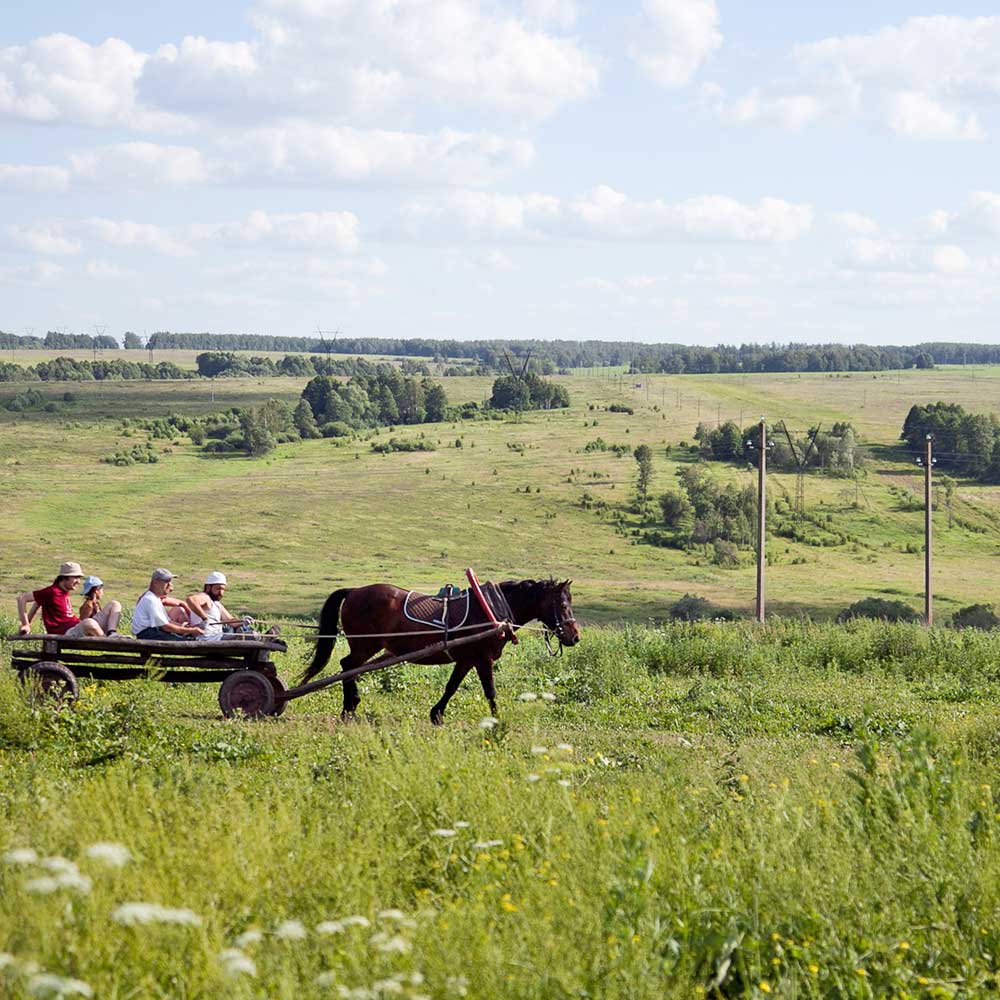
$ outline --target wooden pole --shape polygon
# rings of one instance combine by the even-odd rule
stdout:
[[[766,452],[767,448],[766,433],[766,422],[762,417],[759,423],[759,438],[758,447],[759,455],[758,478],[758,528],[757,551],[756,602],[756,620],[762,624],[765,620],[765,548],[766,526]]]
[[[932,565],[932,467],[933,463],[932,448],[932,435],[926,435],[924,460],[925,472],[925,624],[929,626],[933,625]]]

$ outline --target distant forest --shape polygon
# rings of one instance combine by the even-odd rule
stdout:
[[[933,342],[907,346],[777,344],[704,347],[611,341],[517,340],[433,340],[424,338],[292,337],[242,334],[174,333],[155,332],[144,345],[135,333],[126,334],[126,346],[153,350],[179,349],[218,352],[236,351],[399,356],[427,359],[439,364],[458,363],[462,366],[445,374],[508,372],[506,352],[513,353],[520,363],[530,357],[526,371],[549,375],[575,368],[624,367],[635,373],[699,374],[771,372],[867,372],[913,368],[930,368],[937,364],[1000,364],[1000,345]],[[0,332],[0,349],[115,349],[119,346],[113,338],[50,332],[43,337],[26,337]]]

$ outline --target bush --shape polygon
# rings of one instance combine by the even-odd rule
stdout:
[[[401,439],[393,437],[388,442],[372,444],[372,451],[378,453],[435,451],[436,449],[433,443],[424,438],[412,439]]]
[[[893,622],[903,622],[912,623],[921,621],[920,615],[908,605],[902,602],[871,597],[857,601],[839,613],[836,620],[839,624],[855,618],[867,618]]]
[[[740,562],[738,546],[734,543],[717,537],[713,542],[713,562],[717,565],[724,568],[732,568],[738,566]]]
[[[734,613],[699,596],[686,593],[683,597],[668,607],[667,612],[671,620],[688,622],[710,620],[718,620],[731,621],[735,619]]]
[[[342,421],[333,421],[324,424],[321,430],[323,438],[336,438],[350,436],[353,432],[352,428],[346,423]]]
[[[1000,618],[994,613],[992,605],[984,604],[975,604],[956,611],[952,616],[950,624],[955,628],[974,628],[984,630],[994,629],[1000,626]]]

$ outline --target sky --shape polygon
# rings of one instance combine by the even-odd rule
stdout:
[[[777,341],[903,344],[931,340],[1000,342],[1000,20],[986,3],[854,2],[824,5],[716,0],[231,0],[177,0],[161,7],[122,1],[47,0],[4,12],[0,42],[0,329],[16,333],[214,332],[373,337],[598,339],[707,344]]]

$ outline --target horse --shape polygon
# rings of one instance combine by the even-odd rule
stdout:
[[[384,649],[388,658],[411,655],[416,662],[432,664],[455,663],[454,668],[441,697],[430,710],[432,724],[442,725],[446,706],[470,670],[475,667],[492,715],[497,715],[493,668],[508,641],[517,641],[512,626],[497,632],[494,624],[470,596],[468,623],[456,634],[463,637],[489,631],[481,641],[475,641],[428,656],[418,656],[419,652],[438,641],[436,636],[428,636],[426,624],[410,619],[403,610],[410,592],[387,583],[335,590],[325,601],[319,620],[319,635],[312,661],[304,672],[300,684],[310,680],[326,666],[333,652],[338,616],[351,651],[339,661],[345,671],[360,667]],[[550,580],[505,581],[497,585],[510,610],[509,622],[515,627],[539,619],[557,638],[561,646],[573,646],[580,640],[580,632],[573,614],[569,579],[561,582]],[[352,719],[361,701],[356,678],[344,679],[342,720]]]

